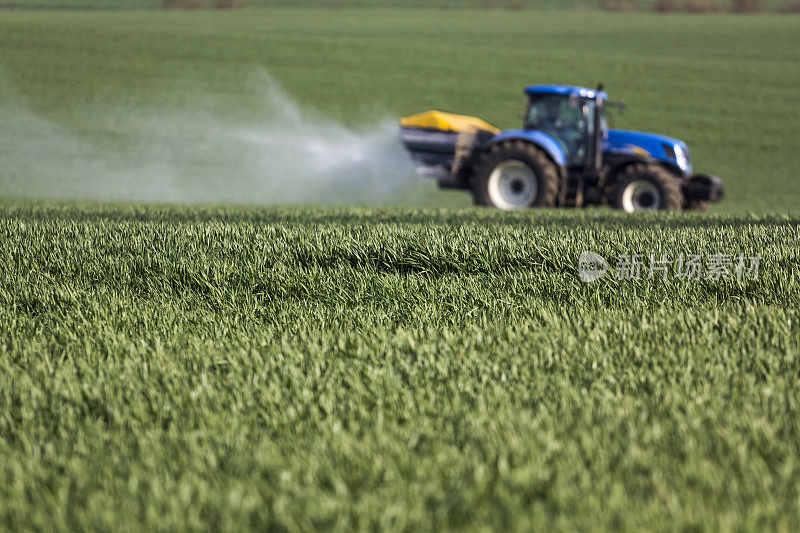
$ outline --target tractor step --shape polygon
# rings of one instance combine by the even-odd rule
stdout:
[[[563,207],[583,207],[584,201],[584,189],[585,181],[583,172],[579,173],[569,173],[561,189],[560,200],[560,205]]]

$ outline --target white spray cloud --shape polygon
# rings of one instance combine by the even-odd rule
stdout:
[[[180,194],[174,182],[175,175],[167,166],[167,161],[144,160],[137,166],[128,166],[120,156],[84,141],[64,127],[33,112],[21,96],[17,93],[0,76],[0,189],[0,196],[46,198],[127,199],[141,200],[163,198],[177,198]]]
[[[94,110],[102,115],[103,128],[124,139],[121,143],[99,141],[91,136],[79,136],[66,127],[37,114],[0,78],[0,196],[189,202],[304,203],[383,203],[395,201],[403,189],[420,184],[413,171],[413,165],[397,139],[397,119],[387,119],[355,129],[300,107],[267,73],[259,73],[256,85],[259,89],[260,109],[249,118],[203,109],[118,109]]]

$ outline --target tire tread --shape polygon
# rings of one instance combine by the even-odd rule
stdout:
[[[666,170],[656,164],[636,163],[627,167],[621,172],[612,188],[610,204],[617,209],[623,209],[622,200],[624,190],[633,180],[642,179],[650,181],[658,187],[662,196],[662,205],[661,210],[677,211],[682,209],[684,200],[678,180]]]

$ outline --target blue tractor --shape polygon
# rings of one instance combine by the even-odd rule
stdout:
[[[439,187],[471,191],[476,204],[510,210],[532,207],[581,207],[592,204],[606,204],[625,211],[699,209],[722,198],[724,191],[722,180],[710,174],[694,174],[687,145],[679,140],[655,134],[609,129],[606,120],[605,108],[622,105],[610,102],[601,85],[596,90],[570,86],[538,85],[525,88],[528,101],[522,129],[501,131],[477,118],[432,111],[404,118],[401,123],[401,139],[417,163],[420,172],[437,180]]]

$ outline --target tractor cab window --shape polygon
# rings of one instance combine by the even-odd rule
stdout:
[[[581,165],[585,163],[590,134],[593,129],[593,111],[594,101],[570,95],[541,94],[543,95],[532,95],[530,101],[526,119],[526,128],[540,130],[551,135],[561,143],[566,153],[569,165]]]
[[[595,124],[595,116],[596,100],[592,99],[584,99],[586,114],[586,122],[587,126],[586,131],[590,139],[594,131]],[[608,133],[609,128],[607,119],[605,113],[601,113],[600,125],[602,136],[605,139]]]

